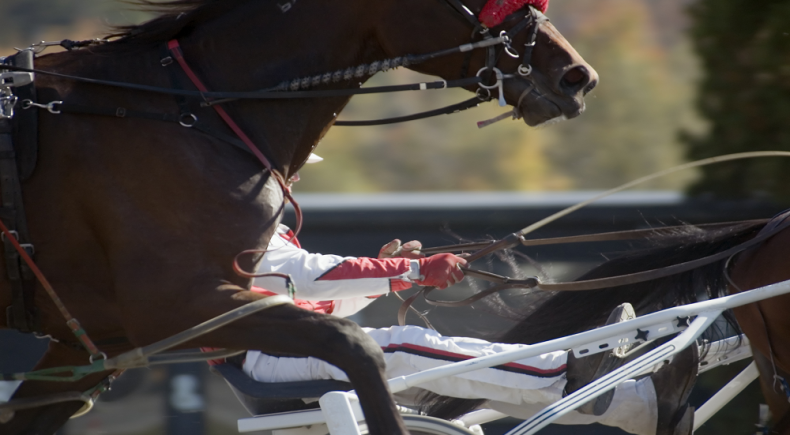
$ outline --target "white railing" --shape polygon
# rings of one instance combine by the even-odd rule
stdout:
[[[595,349],[605,343],[605,350],[611,350],[611,344],[634,338],[637,329],[655,331],[662,330],[660,335],[685,329],[678,325],[678,318],[697,317],[685,331],[667,343],[618,369],[546,408],[511,431],[507,435],[523,435],[532,434],[589,400],[600,395],[692,344],[723,311],[779,295],[790,293],[790,280],[725,297],[668,309],[627,321],[497,354],[449,364],[404,377],[393,378],[388,383],[394,393],[437,379],[503,364],[557,350],[582,348]],[[331,427],[345,428],[350,420],[362,421],[358,400],[353,391],[322,398],[322,404],[332,408],[332,412],[322,412],[318,410],[299,412],[299,418],[286,419],[286,415],[263,416],[239,420],[239,432],[247,432],[257,430],[296,427],[323,421]],[[344,429],[331,432],[331,435],[353,435]],[[669,323],[675,323],[672,332],[668,332],[665,327]],[[270,425],[265,419],[272,419]],[[652,340],[656,336],[647,335]]]

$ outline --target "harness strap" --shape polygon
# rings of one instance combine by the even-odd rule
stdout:
[[[17,111],[12,119],[14,126],[14,137],[13,142],[15,146],[19,179],[23,181],[31,176],[36,166],[38,145],[38,111]],[[32,50],[23,50],[6,59],[14,65],[33,68],[34,54]],[[36,92],[35,83],[31,82],[30,84],[14,87],[14,93],[19,100],[29,99],[36,102]]]
[[[0,218],[13,234],[22,241],[28,255],[32,256],[34,250],[30,240],[22,198],[21,179],[29,177],[35,167],[37,140],[37,114],[14,114],[13,108],[8,118],[0,119],[0,205]],[[7,237],[3,237],[3,253],[11,290],[11,305],[6,308],[7,326],[25,333],[35,332],[39,330],[38,320],[35,305],[35,279],[30,269],[20,258],[12,243]],[[4,60],[10,65],[33,67],[33,56],[31,51],[24,50]],[[32,82],[26,85],[12,87],[13,96],[15,103],[20,98],[35,96],[35,88]],[[5,69],[6,65],[0,65],[0,70]]]
[[[8,327],[27,333],[38,331],[36,311],[33,306],[35,287],[35,282],[31,280],[30,269],[20,261],[20,255],[13,245],[11,237],[19,237],[28,242],[29,238],[24,213],[21,190],[12,138],[13,127],[9,119],[2,119],[0,123],[0,189],[2,200],[2,209],[0,209],[0,217],[5,227],[11,228],[3,238],[5,269],[11,285],[12,304],[6,308],[7,322]],[[32,244],[24,243],[31,251],[25,253],[32,255]]]
[[[401,325],[405,325],[405,316],[411,304],[416,300],[419,295],[423,295],[427,303],[438,306],[451,307],[465,306],[494,293],[511,288],[535,288],[546,291],[586,291],[639,283],[653,280],[689,271],[730,257],[745,250],[758,245],[779,232],[790,227],[790,219],[784,219],[777,224],[765,229],[749,240],[733,247],[715,254],[694,260],[662,268],[612,277],[561,283],[542,283],[536,278],[529,278],[525,280],[518,280],[488,272],[463,268],[465,274],[493,282],[499,284],[461,301],[443,301],[428,299],[427,295],[436,288],[430,287],[424,287],[403,303],[398,313],[398,320]],[[502,249],[514,246],[512,236],[489,245],[483,250],[487,254]],[[479,252],[471,258],[479,259]]]
[[[90,354],[92,358],[105,357],[88,336],[84,329],[80,325],[79,321],[72,316],[54,290],[54,289],[26,251],[5,224],[0,219],[0,230],[5,240],[11,243],[16,251],[21,257],[44,288],[59,311],[66,320],[69,327],[80,342]]]
[[[477,106],[482,102],[490,100],[490,97],[482,98],[477,96],[459,103],[436,109],[405,116],[382,119],[374,120],[344,121],[336,121],[333,126],[367,126],[384,125],[422,119],[445,114],[454,114]]]
[[[331,98],[367,94],[386,93],[406,91],[419,91],[431,89],[440,89],[472,86],[480,83],[480,79],[476,77],[445,81],[445,80],[431,82],[363,88],[280,92],[281,89],[268,89],[245,92],[194,91],[173,89],[139,84],[95,79],[30,68],[26,68],[10,65],[4,65],[3,68],[12,71],[30,72],[79,82],[169,95],[180,95],[202,101],[211,98],[232,100],[239,99],[264,100],[306,99],[317,98]]]
[[[534,239],[527,239],[521,238],[520,242],[522,246],[536,246],[579,243],[636,240],[651,236],[671,236],[679,230],[687,229],[690,225],[681,225],[649,229],[631,230],[550,238]],[[495,242],[479,242],[450,245],[421,249],[421,253],[428,255],[440,253],[449,253],[483,249],[492,246]],[[738,225],[745,227],[769,223],[771,219],[758,219],[745,221],[699,224],[693,227],[704,229],[712,229],[732,227]],[[670,240],[674,242],[691,237],[691,236],[680,234]]]
[[[263,154],[246,134],[241,129],[238,125],[227,113],[222,106],[212,106],[217,113],[233,132],[241,139],[264,166],[268,170],[276,177],[283,177],[280,175],[276,175],[272,164]],[[192,83],[202,92],[208,92],[208,90],[187,63],[183,56],[183,53],[179,45],[178,41],[174,39],[168,42],[167,46],[172,54]]]
[[[53,107],[56,112],[86,115],[105,116],[121,118],[135,118],[176,123],[180,124],[184,127],[191,128],[207,135],[228,143],[250,154],[253,154],[249,147],[242,141],[238,138],[224,133],[210,127],[189,117],[185,117],[184,113],[177,115],[167,113],[151,112],[129,109],[120,106],[116,107],[100,107],[77,104],[65,102],[57,102]],[[25,106],[25,100],[22,107],[28,109],[34,105]]]
[[[470,11],[458,0],[445,0],[448,5],[462,16],[476,29],[483,27],[476,16]]]

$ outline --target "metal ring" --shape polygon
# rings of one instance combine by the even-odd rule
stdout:
[[[27,253],[28,251],[30,256],[36,255],[35,254],[35,246],[32,244],[28,243],[26,244],[20,244],[20,248],[21,246]]]
[[[19,239],[19,235],[17,231],[15,230],[9,230],[8,232],[13,236],[15,240],[18,240]],[[4,243],[6,240],[6,233],[4,232],[0,232],[0,241],[1,239]]]
[[[475,92],[478,98],[482,100],[490,100],[491,98],[491,93],[489,89],[487,88],[480,87]],[[481,95],[481,91],[485,91],[486,95]]]
[[[532,71],[532,66],[530,65],[525,65],[521,64],[520,66],[519,64],[517,71],[521,76],[525,77],[530,75]]]
[[[501,82],[502,74],[501,72],[498,68],[494,67],[489,68],[495,73],[497,78],[497,82],[492,85],[485,85],[481,83],[478,83],[478,86],[485,89],[492,89],[496,87],[498,87],[500,80]],[[479,77],[483,71],[489,69],[487,66],[482,68],[477,72],[476,76]]]
[[[21,104],[21,108],[24,110],[31,109],[29,108],[33,107],[33,101],[29,99],[24,99],[26,100],[22,100]]]
[[[511,44],[512,40],[506,30],[501,30],[499,37],[503,39],[502,44],[506,53],[513,58],[518,58],[519,56],[518,52],[512,48]]]
[[[46,105],[46,108],[50,113],[55,114],[60,114],[61,112],[62,111],[56,109],[54,106],[63,104],[63,101],[52,101]]]
[[[184,127],[190,128],[194,126],[198,118],[194,114],[190,113],[182,113],[179,118],[179,124]]]
[[[97,356],[101,357],[102,360],[107,360],[108,358],[108,357],[105,352],[101,352],[97,355],[91,355],[89,358],[90,363],[94,363],[95,361],[94,357]]]

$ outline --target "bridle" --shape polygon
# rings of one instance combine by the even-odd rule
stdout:
[[[519,54],[512,46],[513,41],[518,34],[529,26],[530,28],[523,55],[521,55],[522,62],[517,69],[517,73],[522,77],[526,77],[530,75],[532,71],[531,61],[532,51],[535,45],[540,23],[548,19],[542,13],[532,6],[527,6],[527,15],[516,25],[507,31],[501,31],[499,37],[506,37],[502,44],[506,52],[510,57],[518,58]],[[489,29],[478,20],[476,16],[469,11],[459,0],[445,0],[452,8],[455,11],[462,15],[464,19],[470,23],[474,28],[473,37],[477,34],[481,34],[484,40],[488,40],[492,39]],[[493,68],[495,63],[495,56],[490,50],[487,54],[486,68]],[[518,12],[514,12],[502,22],[508,22],[520,15]]]
[[[549,19],[533,6],[529,5],[526,8],[528,12],[520,22],[507,31],[501,30],[499,37],[504,39],[501,45],[505,53],[512,58],[519,58],[519,53],[512,45],[517,35],[526,30],[528,35],[521,57],[521,62],[517,68],[516,73],[526,80],[531,74],[533,69],[531,64],[533,50],[535,46],[540,24]],[[501,52],[497,54],[495,45],[487,48],[485,66],[476,73],[477,77],[485,71],[496,78],[496,83],[490,86],[480,83],[478,88],[485,91],[488,98],[490,98],[490,90],[498,87],[500,108],[505,106],[503,87],[503,79],[515,77],[515,75],[505,75],[495,66]],[[481,34],[484,41],[493,39],[488,28],[458,0],[445,0],[451,7],[473,26],[472,39]],[[532,81],[528,88],[523,91],[512,111],[512,119],[520,118],[520,107],[525,97],[535,89],[535,85]],[[479,122],[478,127],[484,127],[507,117],[509,112],[491,120]],[[472,52],[468,52],[462,68],[461,77],[465,76]],[[503,23],[518,18],[519,14],[518,10],[504,19]]]
[[[473,26],[472,43],[424,54],[401,56],[311,76],[286,80],[275,86],[255,91],[240,92],[214,91],[196,91],[94,79],[10,65],[0,65],[0,71],[46,75],[73,81],[133,90],[176,96],[199,101],[202,108],[241,99],[262,100],[341,97],[368,94],[463,87],[478,85],[477,96],[461,103],[430,111],[404,117],[365,121],[338,121],[333,125],[344,126],[355,126],[387,124],[458,112],[476,106],[480,103],[491,99],[491,89],[499,89],[499,105],[504,107],[503,82],[518,77],[528,78],[532,71],[531,60],[539,25],[548,20],[539,10],[527,5],[527,13],[517,25],[495,37],[490,32],[459,0],[441,0]],[[317,90],[316,87],[360,78],[401,66],[408,67],[451,54],[466,53],[469,57],[473,50],[486,49],[486,65],[473,77],[466,77],[466,70],[462,71],[460,79],[411,84],[407,85],[325,90]],[[46,110],[53,114],[68,113],[147,118],[179,123],[186,127],[196,126],[197,117],[193,114],[186,118],[172,116],[168,114],[137,111],[120,107],[106,108],[81,106],[58,100],[42,104],[31,100],[20,100],[20,107],[24,109],[37,108]],[[510,57],[519,57],[511,42],[524,30],[529,30],[528,40],[525,45],[521,64],[514,73],[506,74],[496,67],[498,56],[497,47],[501,45]],[[71,49],[109,42],[102,40],[75,41],[65,40],[59,43],[47,42],[32,45],[28,50],[39,52],[49,46],[60,45]],[[517,11],[506,18],[505,22],[520,18],[521,14]],[[483,38],[479,41],[474,41],[478,36]]]

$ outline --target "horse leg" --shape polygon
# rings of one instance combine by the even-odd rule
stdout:
[[[790,423],[788,410],[790,410],[790,405],[784,392],[782,391],[781,386],[774,378],[774,369],[769,358],[765,356],[752,346],[753,357],[760,373],[759,380],[762,392],[771,412],[773,421],[775,425],[771,432],[773,434],[790,435]],[[778,426],[784,426],[782,429]]]
[[[251,315],[185,344],[185,347],[205,347],[259,350],[264,352],[292,356],[310,356],[318,358],[336,366],[345,372],[356,389],[371,435],[400,435],[408,433],[398,413],[384,374],[385,362],[382,350],[357,324],[347,319],[310,312],[292,305],[281,305]],[[221,308],[220,314],[264,296],[233,286],[233,292],[223,291],[213,292],[222,298],[210,297],[208,301],[202,301],[201,307]],[[191,318],[192,325],[206,319]],[[188,317],[187,310],[182,310],[183,315]]]
[[[71,401],[35,408],[16,411],[12,419],[8,422],[0,425],[0,433],[7,435],[52,435],[67,422],[70,417],[85,404],[81,401]],[[77,382],[25,381],[15,393],[11,400],[32,397],[45,397],[49,394],[77,391],[83,392],[97,385],[112,372],[104,372],[88,376]],[[88,355],[86,351],[72,348],[56,342],[51,341],[48,349],[36,366],[34,370],[71,365],[88,365]]]

